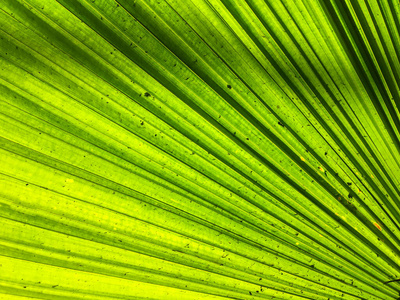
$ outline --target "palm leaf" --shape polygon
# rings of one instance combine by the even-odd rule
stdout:
[[[270,1],[250,0],[3,0],[0,5],[0,299],[391,299],[396,299],[400,289],[396,281],[400,276],[400,132],[399,108],[400,98],[400,2],[391,0]]]

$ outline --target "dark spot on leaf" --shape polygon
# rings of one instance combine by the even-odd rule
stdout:
[[[227,88],[230,89],[233,87],[231,85],[227,85]]]
[[[280,122],[278,122],[279,125],[283,127],[286,127]]]
[[[149,95],[151,94],[147,92],[146,91],[144,95],[147,97],[151,96]]]

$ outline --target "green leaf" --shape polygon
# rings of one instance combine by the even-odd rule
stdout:
[[[400,278],[400,3],[390,0],[270,1],[248,0],[3,0],[0,6],[0,273],[0,299],[217,299],[398,299],[400,286],[396,279]]]

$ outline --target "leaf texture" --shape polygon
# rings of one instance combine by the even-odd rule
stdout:
[[[400,2],[390,0],[1,0],[0,8],[0,298],[13,300],[36,299],[211,299],[397,299],[400,289],[399,282],[387,282],[400,278],[400,61]]]

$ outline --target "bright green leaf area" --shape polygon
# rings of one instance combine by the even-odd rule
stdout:
[[[347,300],[366,299],[383,300],[398,299],[400,286],[400,223],[400,2],[395,0],[1,0],[0,5],[0,299],[99,300],[286,299]]]

